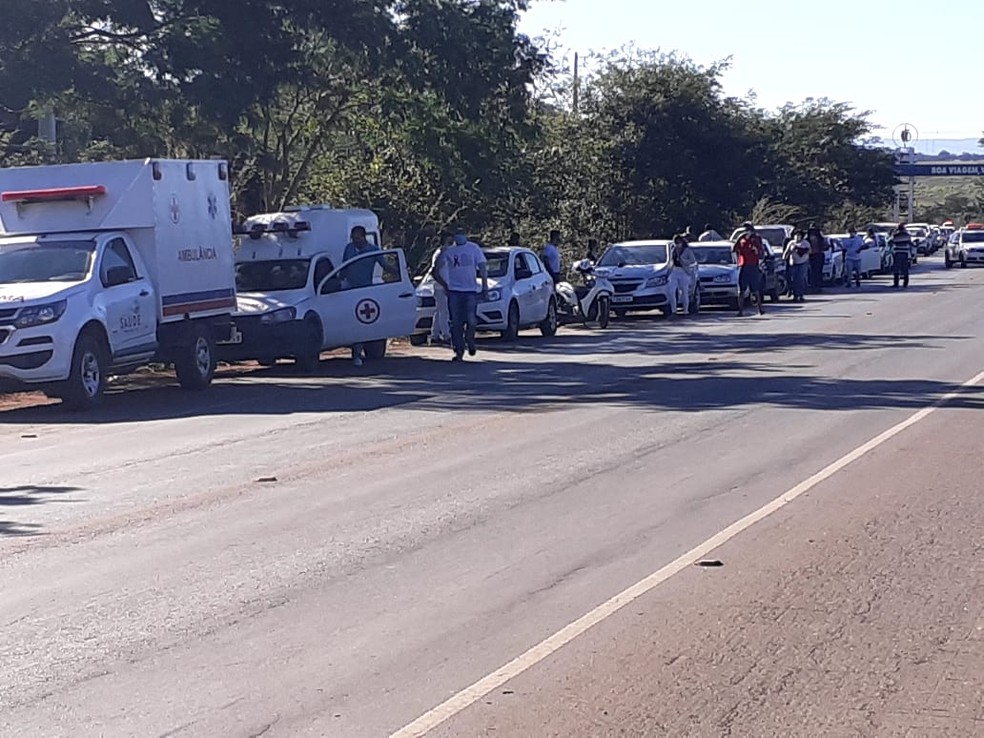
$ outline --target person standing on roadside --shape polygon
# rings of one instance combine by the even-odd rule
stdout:
[[[698,238],[698,242],[721,241],[726,240],[712,226],[710,223],[704,225],[703,231]]]
[[[805,239],[805,232],[795,229],[784,251],[784,258],[789,266],[791,284],[794,302],[805,302],[810,254],[810,244]]]
[[[431,333],[431,343],[448,343],[450,339],[450,317],[447,292],[435,276],[432,276],[434,283],[434,295],[436,310],[433,321]],[[441,233],[439,246],[433,256],[431,269],[432,275],[436,274],[441,253],[453,243],[453,234],[446,231]]]
[[[908,232],[904,223],[900,223],[891,236],[890,241],[893,252],[893,275],[894,279],[893,288],[898,288],[901,280],[904,290],[909,284],[910,259],[912,246],[911,236]]]
[[[810,245],[809,270],[809,281],[812,291],[816,293],[822,292],[823,282],[823,268],[825,263],[826,241],[819,228],[815,223],[811,223],[807,231],[807,240]]]
[[[855,281],[856,286],[860,288],[861,284],[861,252],[864,246],[864,241],[854,228],[849,229],[849,237],[843,241],[842,245],[844,250],[845,262],[845,285],[850,288],[852,279]]]
[[[542,260],[547,271],[553,279],[554,283],[556,284],[562,281],[560,245],[561,239],[561,234],[559,230],[551,230],[548,243],[544,247],[541,253]]]
[[[488,279],[486,259],[481,247],[469,240],[465,231],[460,229],[456,232],[452,244],[442,250],[435,269],[435,280],[441,283],[447,292],[451,326],[451,339],[454,356],[452,361],[459,362],[463,360],[465,349],[472,356],[476,355],[477,307],[480,295],[486,295],[488,291]],[[481,276],[481,288],[477,283]]]
[[[597,239],[589,239],[587,243],[587,251],[584,258],[594,263],[598,261],[599,255],[598,253],[599,249],[599,245]]]
[[[760,265],[766,254],[763,241],[750,221],[743,223],[744,232],[735,244],[732,250],[737,254],[739,270],[738,316],[744,316],[744,296],[746,289],[751,296],[755,296],[760,314],[764,314],[764,276]]]
[[[343,263],[362,255],[381,250],[379,245],[367,238],[367,229],[362,226],[354,226],[350,233],[350,241],[346,246],[343,252]],[[368,286],[372,284],[373,272],[377,263],[376,259],[364,259],[345,269],[346,279],[349,288],[359,288]],[[356,343],[351,348],[351,352],[353,364],[358,367],[363,366],[365,359],[364,343]]]
[[[691,294],[693,287],[693,281],[697,266],[697,259],[686,238],[682,234],[674,237],[674,241],[672,253],[672,264],[669,281],[670,316],[675,317],[677,313],[678,301],[678,292],[681,296],[684,315],[690,315]]]

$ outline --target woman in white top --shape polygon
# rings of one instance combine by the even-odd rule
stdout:
[[[433,320],[430,338],[433,343],[449,343],[451,335],[450,330],[450,315],[448,307],[447,293],[438,280],[432,278],[434,289],[434,295],[436,310]],[[453,236],[450,232],[441,233],[441,243],[432,258],[432,273],[436,269],[442,251],[453,243]]]
[[[806,240],[804,231],[798,230],[793,232],[792,237],[784,252],[784,258],[789,265],[789,274],[792,287],[794,302],[805,302],[805,296],[810,259],[810,243]]]

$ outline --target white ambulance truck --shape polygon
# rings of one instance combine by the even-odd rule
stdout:
[[[213,378],[216,358],[215,342],[231,334],[231,316],[236,307],[227,164],[221,161],[145,160],[0,169],[0,380],[8,389],[32,386],[62,399],[80,409],[99,403],[109,374],[120,374],[154,361],[173,364],[183,388],[203,389]]]
[[[364,344],[367,359],[380,359],[385,355],[387,339],[411,335],[416,319],[416,295],[402,250],[392,249],[370,252],[344,262],[344,252],[354,226],[365,227],[368,241],[380,245],[379,221],[375,214],[369,210],[336,209],[323,205],[290,208],[283,212],[255,215],[236,228],[235,262],[238,305],[232,339],[218,346],[222,360],[255,360],[268,365],[282,358],[292,358],[304,370],[317,366],[322,350]]]

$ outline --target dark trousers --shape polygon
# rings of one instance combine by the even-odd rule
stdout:
[[[808,266],[805,262],[801,264],[795,264],[790,266],[788,272],[790,276],[793,295],[796,299],[804,297],[806,290],[807,274]]]
[[[810,287],[818,291],[823,287],[823,269],[825,261],[825,257],[823,253],[818,254],[810,254],[809,265],[809,279]]]
[[[909,283],[909,278],[910,256],[908,252],[894,252],[893,257],[894,266],[893,264],[894,286],[898,287],[901,279],[904,287],[907,287]]]
[[[474,292],[463,292],[449,291],[447,294],[451,328],[451,339],[454,353],[459,356],[463,355],[466,348],[474,348],[476,340],[478,294]]]

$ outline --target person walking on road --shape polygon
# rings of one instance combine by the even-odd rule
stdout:
[[[678,293],[681,299],[684,315],[690,315],[691,294],[693,289],[695,273],[697,268],[697,258],[684,235],[676,235],[674,239],[672,255],[672,266],[669,279],[670,316],[676,317],[678,305]]]
[[[561,232],[553,229],[550,233],[549,240],[542,250],[541,255],[545,268],[552,278],[555,284],[562,281],[560,246],[561,238]]]
[[[893,275],[894,279],[893,288],[898,288],[901,280],[903,288],[907,288],[909,284],[910,261],[912,241],[904,223],[900,223],[897,228],[892,234],[890,240],[893,252]]]
[[[809,272],[809,280],[810,286],[813,292],[818,293],[822,292],[823,282],[823,268],[825,263],[826,241],[819,228],[815,223],[811,223],[807,231],[807,240],[810,245]]]
[[[764,277],[761,267],[762,260],[766,257],[764,243],[751,222],[747,221],[743,224],[744,232],[734,246],[733,251],[737,254],[739,270],[738,316],[744,316],[744,297],[746,290],[756,298],[759,314],[764,314]]]
[[[810,254],[810,244],[805,239],[805,233],[800,230],[795,230],[785,248],[784,258],[789,266],[790,280],[794,302],[805,302]]]
[[[476,355],[477,307],[480,295],[486,295],[488,291],[488,279],[486,259],[481,247],[469,240],[464,230],[458,230],[451,245],[442,251],[437,263],[434,275],[447,292],[451,326],[451,340],[454,353],[453,361],[462,362],[466,348],[470,356]],[[481,288],[478,284],[477,276],[481,276]]]
[[[726,239],[712,227],[710,223],[704,225],[703,231],[698,238],[698,242],[722,241]]]
[[[864,246],[864,239],[857,233],[856,229],[852,228],[849,231],[849,236],[842,244],[845,254],[845,285],[850,288],[852,279],[854,280],[856,286],[860,289],[861,283],[861,252]]]
[[[436,311],[434,317],[431,332],[431,342],[445,344],[450,342],[450,317],[447,292],[440,282],[434,276],[434,295]],[[441,242],[433,256],[431,269],[432,275],[436,274],[441,253],[453,243],[453,234],[446,231],[441,233]]]

